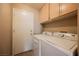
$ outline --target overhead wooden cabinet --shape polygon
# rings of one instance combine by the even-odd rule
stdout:
[[[41,23],[45,22],[49,20],[49,4],[43,4],[45,5],[41,8],[40,13],[40,23]]]
[[[70,3],[63,3],[61,4],[60,5],[60,15],[63,15],[71,12],[77,9],[77,8],[76,4]]]
[[[40,23],[44,24],[47,23],[51,22],[51,21],[59,19],[59,17],[63,18],[63,14],[65,16],[69,15],[70,13],[71,12],[75,11],[76,9],[77,11],[77,7],[76,4],[72,3],[52,3],[48,4],[45,4],[40,10]],[[65,15],[65,14],[66,14],[67,15]],[[68,13],[69,13],[69,14],[68,14]]]
[[[54,18],[59,16],[59,4],[57,3],[51,3],[50,6],[50,20],[52,20]]]

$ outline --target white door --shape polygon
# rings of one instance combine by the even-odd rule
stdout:
[[[13,55],[16,54],[26,51],[33,49],[32,48],[32,35],[31,35],[33,30],[33,26],[34,14],[30,11],[19,9],[13,9]]]

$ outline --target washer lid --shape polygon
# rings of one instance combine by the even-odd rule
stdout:
[[[53,39],[47,39],[47,40],[56,45],[68,50],[72,49],[77,43],[76,41],[73,41],[60,38],[54,37],[51,38]]]

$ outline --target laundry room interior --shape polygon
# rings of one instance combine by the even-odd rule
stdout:
[[[79,54],[79,35],[78,37],[79,33],[79,8],[77,3],[0,3],[0,56],[78,56]]]

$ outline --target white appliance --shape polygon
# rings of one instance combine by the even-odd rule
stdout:
[[[59,35],[58,36],[57,35],[50,36],[50,35],[40,34],[40,35],[36,35],[34,36],[37,39],[42,42],[41,43],[39,43],[41,45],[41,47],[40,46],[41,50],[40,51],[41,51],[41,54],[42,56],[73,56],[76,53],[76,50],[77,50],[77,40],[76,40],[77,38],[73,35],[74,37],[72,38],[72,35],[70,36],[70,34],[63,33],[66,34],[66,35],[64,35],[64,37],[62,35],[59,36]],[[67,35],[69,35],[67,36]],[[68,37],[69,36],[69,37]],[[75,37],[75,38],[74,37]]]
[[[33,46],[34,56],[40,56],[41,54],[41,44],[40,46],[41,41],[37,39],[34,38],[33,42]]]

